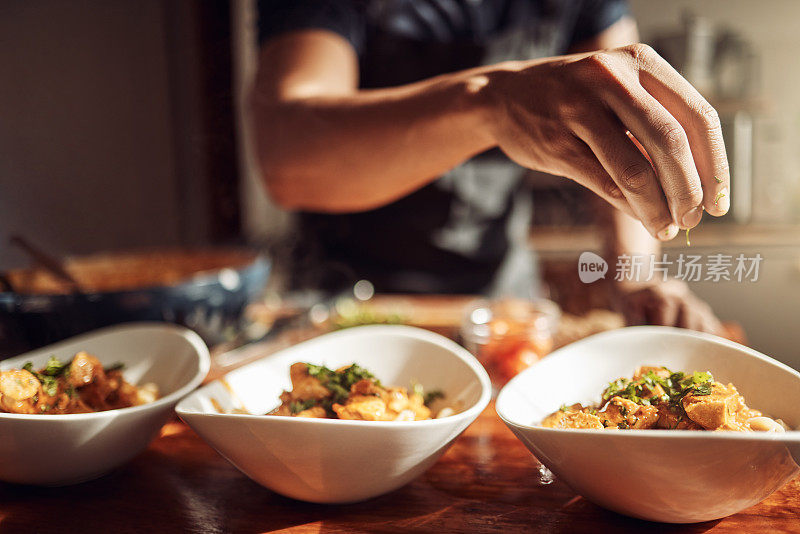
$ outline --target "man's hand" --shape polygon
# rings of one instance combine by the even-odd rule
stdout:
[[[617,286],[617,304],[629,325],[649,324],[681,327],[721,335],[722,325],[709,306],[690,291],[686,284],[676,279],[665,282],[659,282],[637,287]]]
[[[615,49],[534,61],[503,64],[476,77],[475,84],[490,103],[487,120],[495,141],[506,154],[522,166],[568,177],[586,186],[617,208],[641,221],[653,237],[664,240],[676,237],[679,228],[692,228],[700,222],[703,209],[715,216],[725,215],[729,207],[729,172],[718,115],[703,97],[649,46],[638,44]]]

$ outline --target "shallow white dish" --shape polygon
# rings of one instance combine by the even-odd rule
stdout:
[[[209,370],[210,361],[207,347],[196,333],[182,327],[157,323],[133,323],[101,329],[0,362],[0,370],[19,368],[30,360],[39,369],[52,355],[66,361],[83,349],[92,353],[106,366],[119,362],[125,364],[124,377],[133,384],[152,382],[158,385],[161,397],[152,403],[128,408],[86,414],[34,415],[0,413],[0,481],[38,485],[65,485],[97,478],[127,461],[145,448],[172,414],[175,404],[184,396],[199,385]]]
[[[441,456],[453,441],[480,413],[490,401],[491,389],[488,375],[472,355],[454,342],[431,332],[406,326],[363,326],[327,334],[287,349],[241,368],[202,388],[179,403],[176,411],[198,434],[247,476],[263,486],[291,498],[320,503],[340,503],[361,501],[399,488],[423,473]],[[265,414],[279,404],[279,394],[290,387],[289,366],[298,361],[320,364],[333,368],[356,363],[373,372],[384,384],[408,387],[413,379],[429,390],[440,389],[446,394],[445,403],[462,403],[462,410],[455,415],[433,420],[406,422],[353,421],[219,413],[212,402],[216,402],[226,411],[242,407],[252,414]]]
[[[500,417],[536,457],[579,494],[601,506],[620,513],[647,520],[676,523],[700,522],[728,516],[760,502],[800,472],[800,432],[792,431],[783,434],[653,430],[563,430],[535,426],[563,404],[596,402],[607,383],[619,377],[629,377],[638,365],[664,365],[676,371],[710,370],[717,381],[734,384],[750,406],[772,417],[782,419],[792,428],[800,428],[800,373],[756,351],[715,336],[668,327],[631,327],[595,335],[556,351],[510,381],[501,391],[495,406]]]

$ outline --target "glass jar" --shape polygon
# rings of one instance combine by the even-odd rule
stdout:
[[[467,349],[471,351],[486,369],[492,381],[494,393],[517,374],[530,366],[552,350],[553,339],[561,314],[558,305],[546,299],[531,300],[504,298],[498,299],[477,301],[467,309],[462,321],[460,332],[462,342]]]

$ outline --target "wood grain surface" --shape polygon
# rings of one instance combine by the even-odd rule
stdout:
[[[558,480],[548,486],[538,484],[537,461],[500,421],[492,403],[436,465],[418,479],[393,493],[356,505],[313,505],[281,497],[249,480],[201,440],[193,431],[179,421],[168,423],[148,450],[120,469],[95,481],[64,488],[36,488],[0,484],[0,532],[37,532],[170,533],[175,532],[226,533],[294,532],[373,533],[446,532],[462,533],[527,532],[561,533],[644,532],[800,532],[800,479],[794,480],[760,504],[727,519],[692,525],[667,525],[640,521],[609,512],[581,498]]]
[[[717,521],[691,525],[666,525],[635,520],[605,510],[577,496],[568,486],[558,480],[548,485],[539,484],[538,462],[500,421],[492,403],[436,464],[418,479],[393,493],[355,505],[315,505],[284,498],[256,484],[238,471],[179,420],[168,423],[146,451],[116,471],[97,480],[65,488],[39,488],[0,484],[0,533],[182,533],[258,533],[262,532],[331,533],[495,533],[541,532],[548,533],[661,532],[793,532],[800,533],[800,478],[796,478],[762,503],[736,515]],[[253,360],[319,334],[309,328],[292,330],[268,342],[228,356],[217,353],[209,380]],[[413,305],[423,304],[429,312],[416,323],[452,336],[466,299],[410,299]]]

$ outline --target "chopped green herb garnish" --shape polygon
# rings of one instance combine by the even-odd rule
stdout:
[[[422,385],[414,380],[411,384],[409,395],[418,395],[423,397],[423,402],[426,406],[438,399],[444,397],[444,393],[439,390],[433,390],[426,393]]]
[[[38,372],[34,370],[32,362],[27,362],[23,365],[22,369],[31,373],[40,382],[45,393],[50,396],[55,396],[58,392],[58,385],[57,376],[65,375],[71,362],[64,363],[53,356],[51,356],[42,371]]]
[[[290,403],[290,410],[292,414],[296,414],[308,409],[312,407],[316,404],[314,399],[310,399],[303,401],[295,401]]]
[[[369,379],[374,381],[377,386],[381,384],[370,372],[356,364],[354,364],[338,372],[323,366],[306,363],[309,375],[319,380],[321,384],[333,393],[331,403],[337,403],[346,400],[353,384],[364,379]]]
[[[62,362],[54,356],[51,356],[42,371],[42,374],[53,377],[59,376],[67,369],[71,362]]]
[[[636,380],[621,378],[610,383],[603,394],[603,400],[608,401],[614,397],[620,397],[645,406],[652,406],[667,401],[671,406],[682,408],[680,401],[687,395],[709,395],[712,391],[713,376],[708,372],[698,371],[687,377],[684,372],[672,372],[665,368],[670,374],[668,378],[661,377],[652,371],[648,371]],[[620,412],[623,416],[627,416],[627,411],[620,405]],[[659,394],[662,389],[664,394]]]
[[[56,377],[44,375],[41,381],[44,391],[50,396],[55,396],[58,392],[58,383]]]
[[[705,384],[702,384],[694,387],[693,394],[699,396],[711,395],[712,389],[710,382]]]
[[[430,405],[430,404],[436,400],[445,397],[444,393],[440,390],[434,390],[426,393],[423,397],[423,401],[426,406]]]
[[[716,176],[714,176],[715,181],[718,183],[723,183],[723,180],[719,178]]]
[[[715,205],[718,205],[720,199],[726,195],[723,191],[719,191],[721,192],[718,192],[715,198],[715,202],[714,200]]]
[[[689,236],[690,229],[688,227],[685,232],[686,232],[686,242],[687,246],[691,246],[691,244]]]

